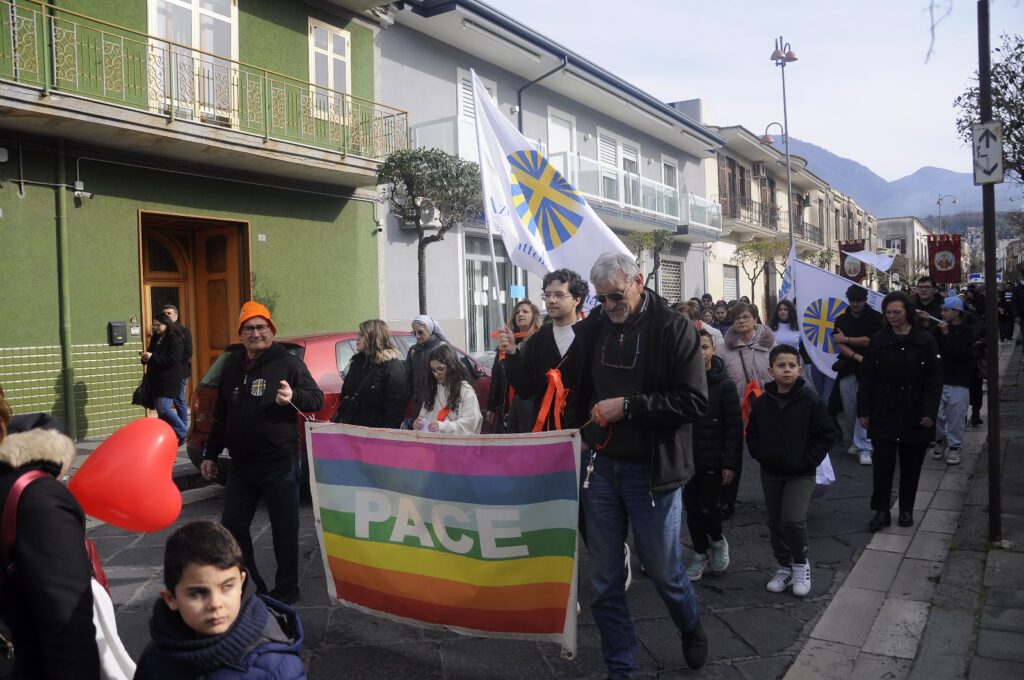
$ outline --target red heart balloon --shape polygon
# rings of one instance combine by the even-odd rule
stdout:
[[[171,525],[180,515],[182,504],[181,494],[172,479],[172,470],[177,454],[177,437],[172,428],[165,422],[156,418],[142,418],[123,426],[97,447],[71,479],[69,489],[87,514],[110,524],[130,531],[147,532],[159,531]]]

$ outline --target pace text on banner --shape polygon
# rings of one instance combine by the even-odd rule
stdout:
[[[500,234],[512,263],[540,276],[558,268],[569,268],[587,278],[594,260],[603,252],[614,251],[630,254],[623,242],[604,224],[573,185],[501,113],[473,71],[476,127],[487,224],[492,231]]]
[[[307,435],[315,514],[330,596],[361,611],[412,624],[453,630],[467,634],[560,642],[563,656],[575,657],[579,433],[564,431],[512,436],[456,436],[397,430],[378,430],[345,425],[308,424]]]
[[[795,301],[804,347],[817,369],[831,378],[836,378],[836,372],[832,367],[836,360],[838,351],[832,338],[835,320],[847,308],[846,293],[851,281],[791,257],[788,267],[792,272]],[[868,288],[868,306],[880,311],[883,295]]]

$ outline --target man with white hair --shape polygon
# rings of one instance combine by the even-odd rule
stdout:
[[[593,421],[583,429],[583,441],[592,449],[584,455],[582,502],[586,525],[595,599],[590,607],[602,638],[602,651],[610,678],[633,678],[638,671],[638,644],[625,593],[626,572],[622,558],[622,543],[631,527],[637,556],[667,607],[681,637],[684,659],[691,669],[703,667],[708,655],[708,640],[700,621],[696,597],[684,569],[679,538],[683,520],[682,488],[694,473],[691,427],[708,406],[707,383],[697,332],[688,318],[672,309],[666,300],[644,286],[644,277],[631,257],[611,251],[598,257],[590,276],[600,307],[575,326],[579,347],[570,379],[578,394],[578,422]]]

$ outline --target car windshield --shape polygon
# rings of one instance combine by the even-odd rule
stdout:
[[[200,381],[200,387],[215,387],[219,385],[221,375],[227,362],[234,353],[242,351],[241,345],[232,345],[227,348],[214,362],[204,375]],[[281,346],[289,353],[301,360],[304,355],[305,348],[301,345],[286,343],[281,343]]]

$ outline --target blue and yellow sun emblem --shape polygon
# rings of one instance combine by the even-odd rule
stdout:
[[[524,224],[534,235],[539,232],[546,250],[551,251],[570,239],[576,232],[583,220],[582,208],[585,204],[578,191],[537,151],[519,151],[507,156],[511,166],[511,188],[514,208]]]
[[[848,306],[846,302],[840,299],[830,297],[813,301],[806,309],[803,315],[802,324],[803,334],[811,344],[826,353],[833,354],[837,351],[832,338],[835,320]]]

